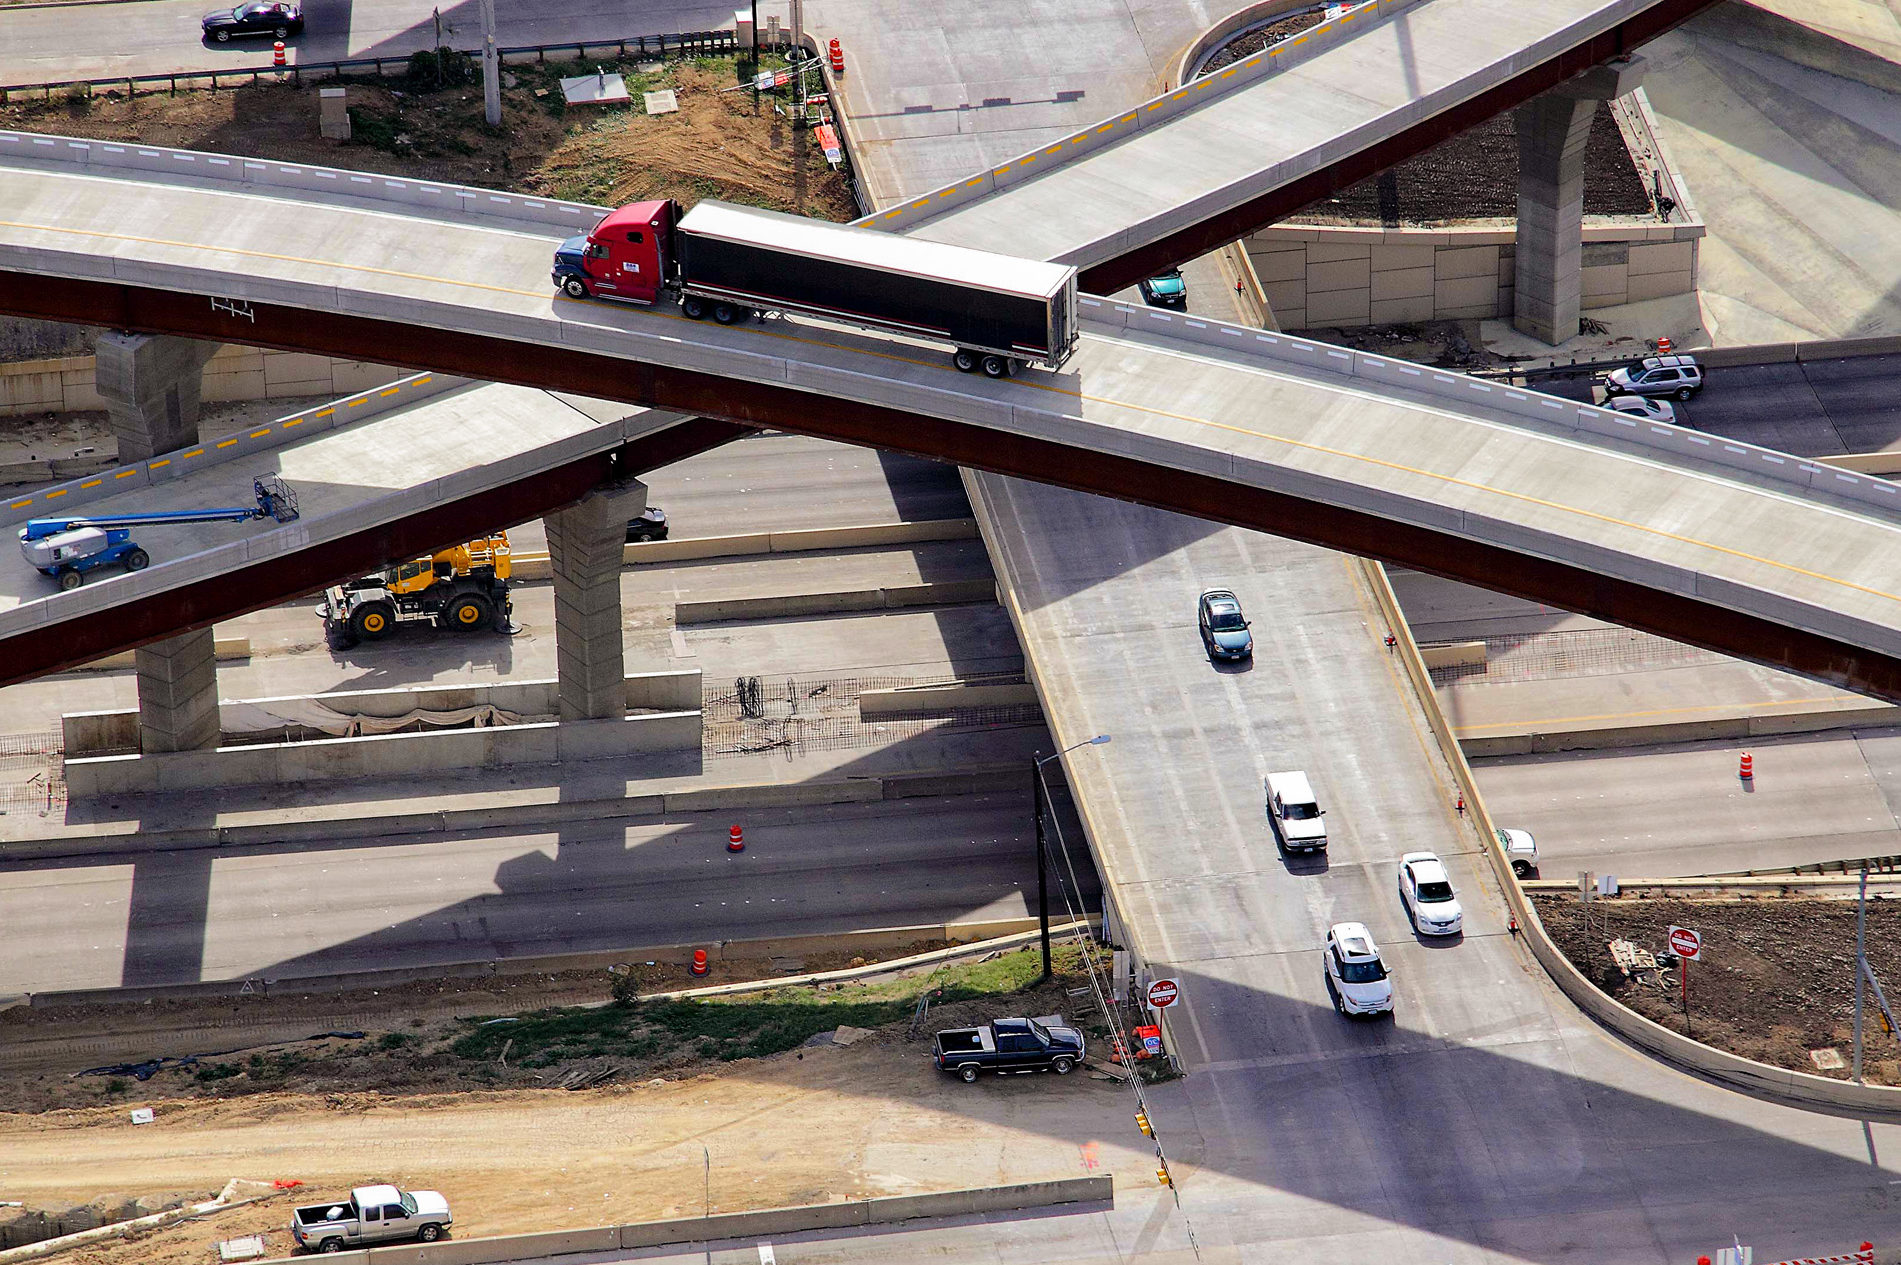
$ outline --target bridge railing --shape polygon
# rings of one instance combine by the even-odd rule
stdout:
[[[226,88],[281,82],[299,85],[350,77],[403,75],[409,71],[411,52],[397,55],[296,64],[97,78],[0,86],[0,104],[76,94],[85,97],[122,90],[129,96],[164,91],[175,94],[182,88]],[[543,63],[549,60],[644,57],[677,58],[725,54],[737,51],[736,35],[731,30],[634,36],[616,40],[508,47],[498,50],[503,64]],[[479,58],[481,50],[454,50]]]

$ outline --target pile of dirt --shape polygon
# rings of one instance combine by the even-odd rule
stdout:
[[[500,128],[486,126],[480,82],[438,82],[435,75],[345,81],[353,125],[353,140],[341,144],[319,136],[318,85],[272,84],[127,96],[123,92],[0,105],[0,127],[167,146],[387,173],[609,205],[646,198],[673,197],[688,205],[712,197],[839,221],[855,218],[857,210],[844,175],[830,167],[805,130],[795,129],[765,101],[756,105],[750,92],[722,91],[736,82],[735,62],[727,58],[662,63],[644,72],[633,62],[603,64],[624,74],[634,105],[567,108],[558,80],[595,71],[596,63],[557,63],[509,68]],[[640,108],[644,92],[673,89],[680,109],[651,117]]]
[[[1575,897],[1539,896],[1534,900],[1543,923],[1568,959],[1608,994],[1645,1017],[1678,1032],[1686,1031],[1677,974],[1660,981],[1648,971],[1644,983],[1623,978],[1606,945],[1615,937],[1655,952],[1663,948],[1671,924],[1697,930],[1703,937],[1702,959],[1689,967],[1689,1034],[1701,1042],[1774,1066],[1846,1079],[1850,1069],[1819,1067],[1810,1051],[1834,1049],[1851,1062],[1856,906],[1854,901],[1803,899],[1705,900],[1619,899],[1581,904]],[[1868,907],[1867,950],[1871,964],[1897,1002],[1901,1002],[1901,903],[1876,900]],[[1863,1076],[1872,1083],[1901,1085],[1901,1044],[1885,1034],[1870,994],[1865,1015]]]

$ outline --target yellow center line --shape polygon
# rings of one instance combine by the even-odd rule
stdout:
[[[1420,477],[1664,539],[1820,581],[1900,604],[1901,595],[1727,546],[1610,515],[1397,462],[1187,414],[1090,395],[1060,387],[1020,381],[1014,385],[1280,443],[1299,449]],[[546,291],[488,284],[337,261],[325,261],[234,247],[68,227],[0,220],[0,227],[65,234],[308,265],[527,297],[541,297]],[[859,350],[819,340],[787,335],[768,335],[799,343],[848,351]],[[869,353],[882,358],[916,364],[928,362],[900,356]]]

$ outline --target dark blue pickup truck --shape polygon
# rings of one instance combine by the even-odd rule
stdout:
[[[1081,1061],[1086,1050],[1083,1035],[1078,1029],[1064,1025],[1058,1015],[1044,1018],[1007,1018],[974,1028],[947,1030],[936,1033],[934,1060],[940,1070],[961,1076],[966,1082],[974,1082],[983,1071],[1012,1074],[1049,1070],[1065,1076]]]

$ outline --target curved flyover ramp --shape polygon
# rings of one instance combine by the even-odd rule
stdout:
[[[997,382],[952,371],[942,349],[798,319],[723,329],[668,313],[556,299],[546,277],[551,234],[530,225],[398,215],[354,201],[297,200],[125,167],[54,162],[12,169],[0,209],[0,307],[214,339],[425,363],[524,385],[918,453],[1327,544],[1559,604],[1894,698],[1901,692],[1901,526],[1892,485],[1672,428],[1638,426],[1597,409],[1316,344],[1090,299],[1082,348],[1064,370]],[[52,665],[74,638],[47,622],[0,639],[15,679]],[[119,646],[139,640],[95,608],[76,613],[90,655],[116,626]],[[242,608],[206,597],[190,609],[200,624]],[[482,467],[491,454],[458,450],[451,462]]]

